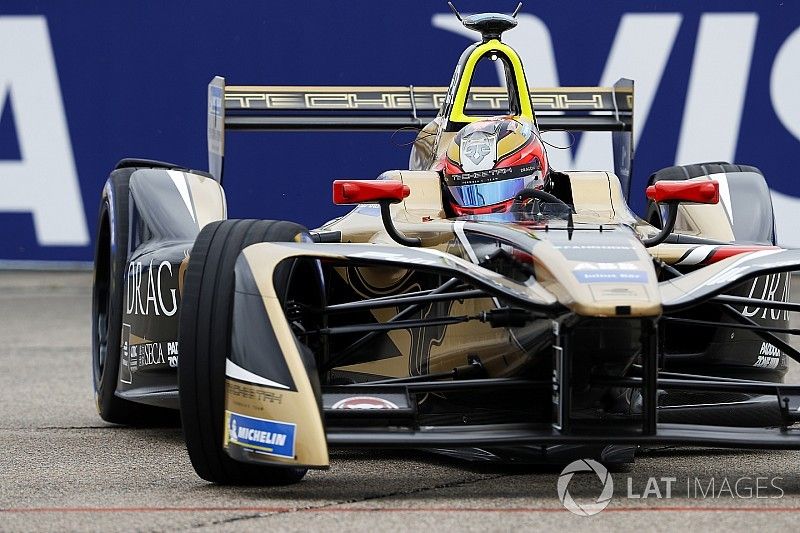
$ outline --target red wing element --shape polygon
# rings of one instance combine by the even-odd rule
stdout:
[[[770,249],[777,249],[780,247],[774,246],[759,246],[755,245],[749,246],[722,246],[714,250],[710,256],[705,260],[705,264],[711,264],[733,256],[745,253],[755,252]]]
[[[658,203],[683,202],[702,204],[715,204],[719,202],[719,183],[715,180],[706,180],[702,181],[660,181],[651,186],[646,189],[646,197]]]
[[[746,253],[755,252],[772,249],[780,249],[776,246],[766,245],[722,245],[718,246],[710,245],[698,245],[685,253],[678,261],[674,263],[674,266],[706,266],[737,255]]]
[[[410,194],[410,188],[398,180],[334,180],[333,185],[333,202],[338,205],[369,203],[388,201],[392,203],[398,203]]]

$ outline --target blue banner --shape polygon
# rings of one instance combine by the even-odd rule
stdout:
[[[0,260],[90,261],[101,186],[118,159],[125,157],[148,157],[206,170],[206,86],[214,75],[223,75],[229,84],[447,86],[459,53],[475,38],[451,14],[445,2],[236,2],[30,1],[4,0],[0,14]],[[575,0],[570,2],[531,2],[519,16],[519,26],[503,37],[521,54],[531,86],[609,85],[622,76],[636,80],[634,181],[631,202],[637,212],[643,211],[645,179],[655,170],[675,164],[723,160],[759,166],[772,189],[781,244],[800,247],[800,192],[794,175],[800,167],[800,9],[797,2],[728,0],[614,1]],[[408,167],[410,133],[235,133],[227,137],[225,186],[230,216],[296,220],[312,228],[344,211],[331,204],[331,181],[338,178],[371,178],[388,169]],[[591,133],[574,137],[552,132],[547,140],[565,149],[549,151],[555,169],[613,169],[609,134]],[[460,11],[513,10],[517,1],[458,1]],[[481,84],[497,84],[496,72],[479,72]]]

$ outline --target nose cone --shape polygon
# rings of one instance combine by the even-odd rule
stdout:
[[[585,227],[575,230],[570,238],[566,230],[552,230],[543,235],[543,241],[536,245],[533,252],[537,278],[543,286],[557,297],[560,303],[582,316],[610,317],[637,316],[659,316],[662,311],[657,279],[651,256],[629,228],[619,225],[614,229],[601,231]]]

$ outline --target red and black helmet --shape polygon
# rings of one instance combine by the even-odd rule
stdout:
[[[509,211],[515,197],[525,188],[543,189],[548,178],[549,167],[545,149],[539,137],[539,132],[533,122],[520,117],[493,117],[468,124],[454,138],[447,150],[443,170],[445,184],[449,192],[451,208],[458,215],[484,214]]]

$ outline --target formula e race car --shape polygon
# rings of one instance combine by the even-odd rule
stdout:
[[[800,449],[800,385],[783,385],[788,357],[800,361],[800,352],[788,342],[790,313],[800,311],[800,304],[789,302],[791,272],[800,268],[800,252],[777,247],[771,202],[763,175],[753,167],[718,162],[668,168],[652,174],[646,193],[650,201],[646,221],[633,214],[625,201],[631,195],[633,82],[623,79],[612,87],[529,89],[519,56],[500,38],[517,24],[514,16],[492,13],[463,17],[462,22],[481,37],[463,52],[448,87],[338,87],[228,86],[217,76],[208,87],[209,173],[148,160],[122,159],[105,183],[99,217],[93,297],[93,364],[95,393],[100,417],[114,423],[149,424],[169,409],[180,409],[186,444],[194,468],[203,479],[221,483],[277,484],[298,481],[308,469],[329,466],[329,447],[410,447],[481,461],[558,462],[592,456],[608,463],[632,462],[636,446],[668,444]],[[408,170],[389,170],[373,180],[342,180],[332,183],[335,203],[357,205],[350,213],[313,230],[285,221],[227,220],[222,178],[225,130],[393,130],[417,127]],[[560,171],[550,167],[541,131],[612,131],[615,171]],[[503,88],[473,87],[473,71],[481,60],[501,61],[506,77]]]

